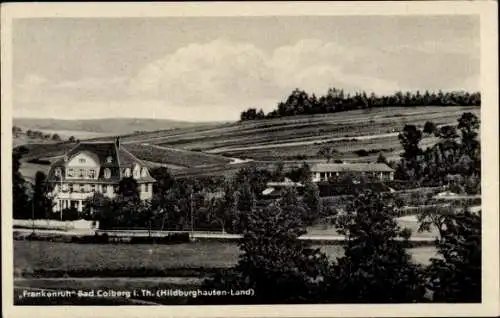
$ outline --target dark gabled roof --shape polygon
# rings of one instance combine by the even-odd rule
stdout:
[[[147,166],[147,164],[143,162],[135,156],[132,154],[126,149],[122,146],[116,150],[118,150],[118,155],[120,167],[124,168],[125,167],[133,167],[133,165],[137,163],[138,164],[142,166]]]
[[[340,164],[332,163],[318,163],[312,165],[311,170],[313,172],[393,172],[394,170],[386,164],[380,163],[344,163]]]
[[[87,142],[85,143],[80,143],[69,151],[57,161],[52,165],[64,165],[65,162],[71,160],[72,157],[82,152],[87,151],[92,153],[96,155],[99,159],[99,163],[102,167],[109,166],[116,166],[117,158],[116,145],[111,142]],[[111,163],[107,163],[106,159],[111,156],[113,160]]]
[[[74,147],[58,160],[52,164],[52,166],[49,172],[49,179],[54,179],[54,168],[59,167],[64,167],[66,162],[70,161],[72,157],[82,152],[89,152],[95,154],[98,158],[101,169],[98,173],[98,179],[101,180],[104,178],[104,168],[109,168],[111,171],[111,177],[105,181],[114,182],[119,181],[122,176],[122,168],[133,168],[135,164],[137,164],[142,167],[148,168],[147,164],[143,162],[132,154],[122,146],[114,142],[83,142]],[[141,177],[136,181],[140,182],[148,181],[153,182],[156,180],[149,175],[146,177]],[[111,163],[107,160],[111,156]]]

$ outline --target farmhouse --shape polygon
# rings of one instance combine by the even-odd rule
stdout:
[[[96,192],[101,193],[106,197],[113,198],[116,194],[120,180],[125,177],[131,177],[135,179],[139,186],[140,199],[144,200],[152,198],[152,186],[155,181],[151,176],[146,165],[122,146],[118,137],[115,142],[90,142],[80,143],[68,152],[60,159],[52,164],[48,176],[48,181],[54,184],[53,196],[55,204],[53,211],[61,211],[66,208],[75,208],[79,211],[82,211],[84,200],[90,197]]]
[[[331,178],[341,178],[349,175],[355,177],[363,176],[370,178],[375,178],[381,181],[388,181],[394,179],[394,170],[386,164],[380,163],[339,163],[341,164],[333,163],[318,163],[311,166],[312,180],[314,182],[328,181]]]

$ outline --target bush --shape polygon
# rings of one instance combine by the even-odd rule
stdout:
[[[359,150],[354,151],[354,153],[361,157],[364,157],[369,155],[368,151],[367,151],[363,149]]]

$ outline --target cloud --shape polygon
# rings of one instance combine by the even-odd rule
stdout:
[[[104,111],[108,116],[151,117],[155,116],[179,119],[197,120],[236,119],[241,110],[250,107],[260,107],[269,112],[296,87],[322,95],[331,87],[343,88],[348,91],[373,91],[380,94],[409,89],[475,89],[478,85],[478,63],[472,51],[462,52],[463,44],[458,40],[449,45],[427,42],[420,45],[392,47],[374,47],[350,45],[316,39],[304,39],[292,44],[266,51],[250,43],[218,39],[204,43],[192,43],[145,65],[133,77],[85,78],[74,81],[64,81],[53,83],[48,79],[35,74],[27,76],[15,88],[15,100],[19,113],[37,113],[59,117],[64,113],[76,117],[95,117]],[[40,113],[39,107],[46,110]]]
[[[144,67],[130,83],[129,90],[132,95],[166,99],[174,104],[185,105],[217,104],[224,103],[239,103],[242,99],[266,97],[262,95],[275,86],[272,80],[272,70],[268,67],[265,53],[253,45],[246,43],[234,43],[221,40],[217,40],[204,44],[191,44]]]
[[[348,62],[354,62],[354,56],[348,48],[333,42],[327,42],[317,39],[304,39],[292,45],[279,47],[270,52],[266,52],[251,44],[218,40],[202,44],[191,44],[145,66],[131,82],[129,91],[131,95],[165,99],[174,104],[187,106],[202,105],[242,105],[251,106],[253,100],[256,104],[265,99],[274,99],[275,101],[271,107],[285,95],[295,88],[305,89],[310,92],[323,93],[330,87],[335,86],[356,90],[364,89],[371,90],[378,90],[395,84],[377,78],[343,73],[341,65]]]

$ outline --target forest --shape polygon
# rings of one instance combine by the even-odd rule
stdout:
[[[314,94],[309,94],[303,90],[297,89],[293,90],[286,100],[278,103],[276,109],[266,114],[262,109],[250,108],[240,113],[240,121],[268,119],[289,116],[321,114],[325,114],[360,109],[367,109],[379,107],[396,107],[407,106],[411,107],[422,106],[481,106],[481,96],[479,92],[472,93],[459,91],[445,92],[441,91],[435,92],[431,92],[427,91],[423,92],[418,91],[414,92],[397,92],[391,95],[385,95],[379,96],[374,93],[358,92],[354,94],[347,93],[342,89],[330,88],[326,94],[318,97]]]

